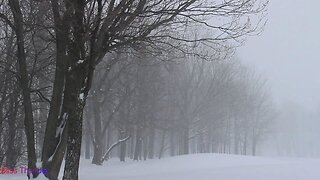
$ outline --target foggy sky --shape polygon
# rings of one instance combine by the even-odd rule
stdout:
[[[320,104],[320,60],[319,56],[320,52],[320,13],[319,9],[320,5],[320,0],[270,0],[268,11],[268,23],[262,35],[255,37],[250,37],[247,41],[245,45],[238,50],[238,55],[244,63],[256,69],[257,72],[262,74],[267,78],[275,100],[277,104],[282,104],[289,101],[299,104],[309,109],[318,109]]]

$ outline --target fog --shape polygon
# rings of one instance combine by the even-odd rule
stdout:
[[[320,73],[318,69],[319,64],[318,49],[320,45],[320,34],[318,33],[320,29],[320,24],[318,20],[319,16],[317,8],[320,4],[319,1],[307,1],[297,0],[293,1],[289,0],[277,1],[275,0],[270,2],[268,16],[268,23],[263,33],[258,37],[249,38],[246,44],[238,50],[239,54],[244,62],[254,67],[261,72],[268,76],[269,82],[272,86],[273,93],[280,103],[286,99],[290,100],[311,109],[313,109],[319,105],[320,95],[319,96],[320,84],[320,80],[316,77],[319,77]]]
[[[284,144],[294,142],[294,145],[290,144],[290,155],[294,155],[301,156],[305,155],[309,156],[312,151],[319,151],[319,132],[317,129],[320,123],[319,114],[320,96],[319,92],[320,88],[319,54],[318,53],[320,45],[320,23],[319,19],[320,15],[318,9],[320,2],[315,0],[272,0],[269,5],[268,12],[268,22],[261,36],[249,38],[245,46],[238,49],[238,53],[244,63],[266,76],[269,84],[280,114],[278,132],[279,134],[273,136],[273,138],[279,138],[280,134],[286,134],[291,140],[286,139],[280,143]]]
[[[64,180],[78,180],[80,176],[84,178],[135,180],[184,179],[238,179],[255,180],[261,177],[268,179],[318,179],[320,162],[320,73],[319,69],[320,25],[320,1],[312,0],[76,0],[2,0],[0,7],[0,174],[16,174],[19,165],[23,165],[21,172],[30,178],[59,179],[62,175]]]

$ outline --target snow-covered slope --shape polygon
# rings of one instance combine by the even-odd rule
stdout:
[[[193,155],[180,156],[172,158],[167,158],[159,160],[153,160],[137,162],[129,161],[125,163],[120,163],[117,159],[112,159],[103,166],[99,166],[91,165],[89,161],[83,160],[81,164],[80,175],[80,180],[320,180],[320,159],[293,159],[271,158],[251,157],[230,155],[210,154],[199,154]],[[25,176],[21,175],[0,175],[0,180],[16,180],[25,179]]]

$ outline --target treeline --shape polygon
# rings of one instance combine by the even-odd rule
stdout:
[[[134,159],[141,159],[199,152],[255,153],[256,145],[265,133],[264,123],[269,122],[269,101],[265,91],[264,81],[239,64],[228,61],[237,46],[241,44],[247,35],[253,35],[260,32],[265,22],[264,15],[267,5],[267,0],[229,1],[175,0],[109,0],[47,0],[33,1],[6,0],[0,2],[0,147],[0,165],[13,167],[20,163],[27,163],[29,169],[35,169],[39,160],[42,168],[48,169],[47,179],[57,179],[63,159],[65,159],[64,180],[77,180],[81,149],[86,150],[88,156],[93,155],[93,163],[100,164],[120,147],[121,160],[128,156]],[[37,178],[38,172],[29,173],[28,178]]]
[[[213,61],[204,61],[194,56],[188,56],[184,58],[173,58],[166,61],[160,61],[155,57],[136,57],[121,55],[115,57],[124,61],[107,74],[105,68],[98,69],[92,91],[88,98],[90,106],[86,106],[85,121],[85,142],[83,150],[87,159],[93,156],[93,164],[102,164],[106,154],[112,157],[119,157],[122,162],[127,157],[136,160],[158,158],[193,153],[228,153],[250,155],[256,155],[258,145],[272,129],[272,122],[276,115],[265,79],[235,60]],[[111,145],[123,139],[127,140],[118,144],[117,150],[106,152]]]

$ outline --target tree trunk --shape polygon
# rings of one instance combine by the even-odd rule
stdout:
[[[164,150],[165,142],[166,131],[164,130],[163,130],[161,142],[159,154],[159,159],[161,159],[163,155]]]
[[[150,132],[148,144],[148,157],[149,159],[153,159],[154,157],[154,150],[155,134],[155,129],[152,127],[150,130]]]
[[[240,135],[238,125],[236,118],[234,120],[234,152],[235,154],[239,154],[239,142],[240,144],[239,140],[240,141],[239,137],[240,139]]]
[[[102,142],[104,138],[102,136],[102,129],[101,114],[100,107],[97,103],[97,102],[96,98],[92,97],[94,98],[92,102],[92,108],[94,116],[94,124],[95,128],[94,135],[94,153],[92,161],[92,164],[101,165],[102,165],[103,161],[102,163],[101,161],[103,154],[103,148],[106,148],[101,145],[103,144]]]
[[[15,147],[16,132],[17,130],[16,125],[16,121],[18,110],[18,94],[17,90],[14,90],[13,94],[11,96],[10,101],[10,105],[9,110],[10,114],[8,120],[8,129],[9,133],[8,134],[8,144],[6,154],[6,166],[10,168],[14,168],[16,165],[18,159],[18,155],[19,153],[17,147],[16,145]]]
[[[20,84],[22,91],[24,110],[25,116],[24,120],[26,137],[27,137],[27,141],[28,163],[28,169],[32,169],[36,168],[36,160],[37,162],[35,150],[34,127],[33,114],[32,105],[30,92],[29,85],[30,81],[28,77],[26,58],[24,40],[23,16],[20,7],[19,0],[9,0],[9,5],[13,15],[15,28],[17,47],[17,52],[19,79]],[[32,177],[38,177],[38,172],[32,172]],[[30,177],[29,173],[27,177]]]
[[[72,33],[74,41],[71,43],[70,50],[70,61],[69,70],[66,76],[66,82],[64,96],[64,102],[65,107],[63,108],[67,114],[67,121],[68,125],[67,128],[68,132],[67,143],[67,151],[64,171],[63,180],[78,180],[78,175],[81,152],[82,132],[83,114],[84,108],[86,101],[87,96],[91,87],[87,85],[90,84],[93,73],[89,73],[90,59],[86,59],[85,43],[84,16],[85,0],[80,0],[71,2],[71,7],[74,8],[74,12],[72,15]]]
[[[135,150],[134,146],[135,142],[135,138],[132,138],[131,137],[130,150],[130,158],[133,159],[134,159],[134,148]],[[132,136],[133,137],[134,137],[134,128],[130,128],[130,133]]]
[[[85,143],[85,159],[90,159],[91,158],[91,154],[89,153],[91,153],[90,148],[90,136],[88,131],[86,134],[85,140],[86,138]]]
[[[42,167],[48,169],[48,173],[45,175],[51,180],[55,180],[57,179],[65,152],[66,146],[66,135],[67,137],[65,117],[64,116],[60,116],[63,105],[63,94],[65,83],[66,66],[68,59],[68,50],[67,46],[68,42],[68,32],[70,28],[70,22],[67,22],[67,19],[62,19],[59,14],[59,10],[57,1],[53,1],[51,2],[54,20],[56,39],[56,62],[55,75],[53,84],[53,88],[52,97],[50,103],[50,107],[47,120],[43,144],[41,160],[42,160]],[[60,134],[56,134],[56,132],[63,126],[64,128]]]
[[[83,112],[86,100],[87,93],[83,92],[83,87],[85,86],[87,75],[85,72],[88,72],[86,64],[79,64],[74,66],[72,71],[67,74],[65,91],[64,94],[64,101],[62,111],[62,115],[65,119],[67,124],[67,150],[65,166],[63,180],[78,180],[78,173],[81,150],[82,132]]]
[[[189,128],[185,127],[183,130],[183,131],[181,139],[180,155],[184,155],[189,154]]]
[[[174,140],[175,134],[173,130],[171,130],[170,135],[170,155],[171,157],[175,156],[175,144]]]
[[[252,155],[255,156],[256,156],[256,153],[257,141],[255,137],[253,137],[252,144]]]
[[[125,142],[123,143],[121,143],[120,148],[120,160],[121,162],[125,162],[126,152],[127,146]],[[123,131],[121,131],[120,134],[120,139],[124,139],[126,137],[126,133]]]
[[[143,142],[142,140],[143,154],[143,158],[146,162],[148,155],[148,143],[149,139],[146,137],[145,137]]]
[[[134,152],[134,158],[132,159],[137,160],[141,160],[142,146],[142,138],[141,133],[142,129],[138,127],[137,129],[136,136],[136,140]]]
[[[54,80],[52,96],[50,103],[50,107],[48,116],[47,120],[43,144],[42,155],[41,160],[42,158],[43,167],[48,169],[49,174],[58,174],[55,172],[59,172],[60,167],[52,164],[61,164],[62,160],[61,158],[55,158],[50,162],[48,162],[49,158],[53,156],[60,142],[61,142],[59,137],[56,137],[56,132],[62,122],[62,117],[59,117],[60,111],[62,106],[62,102],[63,92],[65,80],[65,62],[68,59],[65,57],[66,47],[67,42],[60,42],[64,41],[58,30],[56,36],[57,41],[56,44],[57,48],[55,76]],[[64,154],[65,148],[59,152]],[[51,176],[52,179],[57,179],[57,175],[56,177]]]

